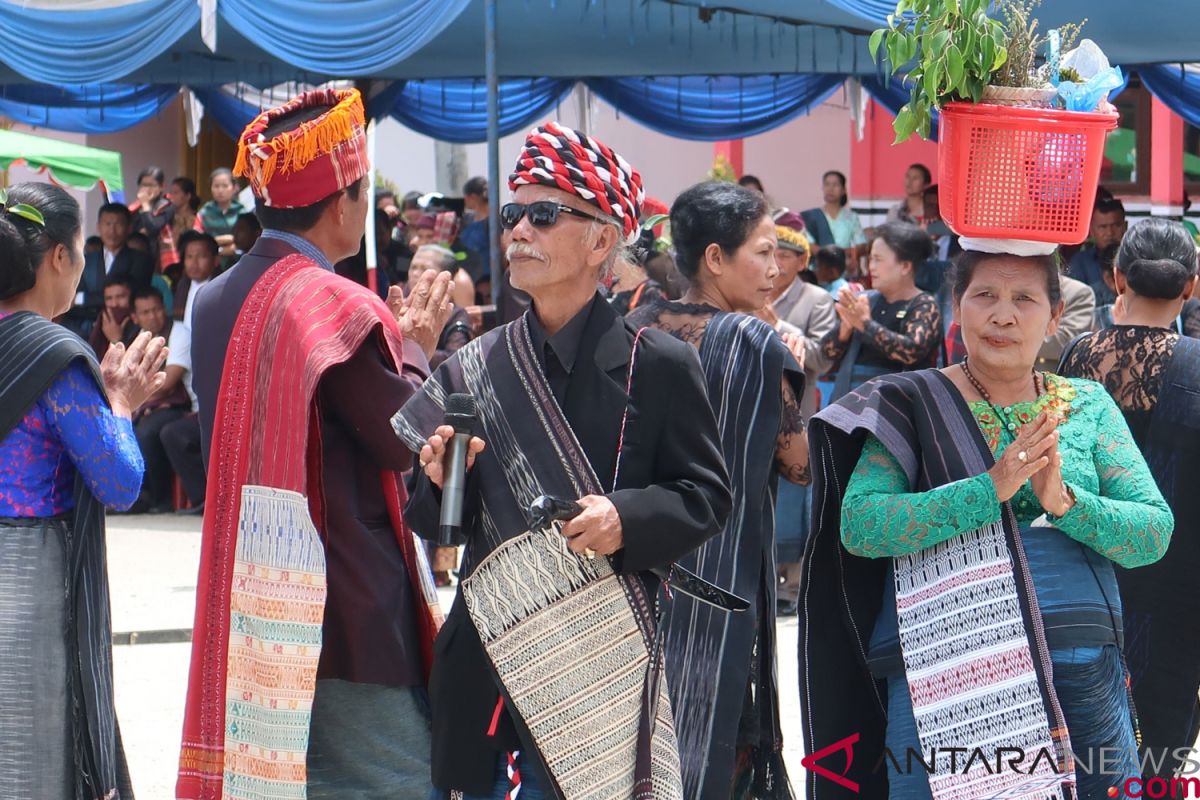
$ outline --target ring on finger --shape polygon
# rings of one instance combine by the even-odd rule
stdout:
[[[584,551],[584,552],[588,560],[594,560],[596,555],[596,551],[588,546]]]
[[[1020,462],[1026,463],[1028,459],[1028,455],[1026,451],[1022,450],[1017,453],[1017,457]]]

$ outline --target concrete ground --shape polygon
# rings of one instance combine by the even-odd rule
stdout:
[[[193,624],[197,569],[200,550],[200,519],[161,514],[157,516],[110,516],[108,524],[109,564],[112,593],[113,627],[118,644],[114,647],[116,702],[135,792],[139,800],[173,799],[191,643],[178,640]],[[778,624],[779,660],[778,666],[786,765],[798,797],[802,795],[806,772],[801,766],[800,718],[796,660],[797,624],[794,616]],[[448,611],[454,590],[443,590],[443,608]],[[146,642],[155,639],[176,640],[165,643]]]
[[[165,631],[169,634],[192,628],[200,544],[200,519],[170,515],[139,516],[110,516],[108,522],[109,564],[112,593],[113,627],[118,643],[128,639],[123,634],[142,633],[141,642],[114,645],[116,702],[135,791],[139,800],[162,800],[173,798],[191,643],[145,643],[147,631]],[[801,790],[804,772],[800,766],[799,725],[799,703],[796,688],[796,623],[794,618],[780,624],[780,683],[782,690],[784,730],[788,735],[787,765],[797,791]],[[448,610],[454,590],[442,590],[443,609]]]

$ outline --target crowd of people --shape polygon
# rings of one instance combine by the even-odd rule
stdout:
[[[171,509],[176,478],[204,528],[178,796],[459,797],[793,798],[782,742],[799,736],[809,754],[856,734],[841,782],[809,774],[810,797],[909,797],[1106,796],[1126,779],[1170,778],[1200,731],[1200,636],[1180,624],[1198,610],[1186,582],[1200,562],[1193,534],[1200,512],[1189,483],[1200,465],[1200,310],[1196,245],[1180,224],[1154,218],[1127,228],[1122,203],[1103,193],[1094,206],[1091,244],[1071,255],[962,251],[942,221],[928,168],[916,163],[905,172],[905,198],[879,227],[863,228],[838,171],[822,177],[822,205],[799,213],[774,205],[758,178],[696,184],[666,205],[648,197],[638,170],[596,138],[550,122],[531,132],[507,182],[512,198],[492,215],[485,179],[468,180],[462,196],[369,194],[362,100],[355,90],[316,90],[259,116],[241,138],[237,168],[213,171],[205,204],[192,180],[144,169],[135,205],[102,205],[90,240],[73,200],[45,183],[13,186],[0,209],[0,546],[0,584],[21,610],[1,617],[0,684],[14,712],[0,723],[0,778],[31,796],[131,797],[113,710],[102,511]],[[1049,753],[1021,770],[889,769],[884,755],[971,745]],[[785,729],[779,703],[777,618],[799,617],[802,730]],[[451,440],[468,433],[460,515],[447,524]],[[456,600],[443,620],[433,587],[458,575]],[[469,429],[446,424],[466,394],[475,410]],[[368,279],[365,224],[375,225],[376,281]],[[502,260],[490,263],[489,220],[502,226]],[[236,202],[239,176],[254,190],[253,213]],[[1081,759],[1106,750],[1109,770],[1083,769]],[[552,519],[536,513],[555,499],[574,510]],[[294,151],[305,153],[305,168],[279,169]],[[1173,751],[1143,764],[1138,746]]]

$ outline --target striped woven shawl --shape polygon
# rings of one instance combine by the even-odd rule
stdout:
[[[191,664],[177,794],[181,798],[304,797],[306,756],[326,594],[323,520],[319,421],[313,412],[318,381],[327,369],[349,359],[369,336],[375,336],[393,366],[401,364],[401,336],[393,317],[377,296],[295,254],[280,260],[256,283],[242,307],[227,350],[218,400],[207,495]],[[439,617],[435,592],[421,551],[400,515],[405,490],[397,472],[380,474],[392,522],[414,585],[427,670]]]
[[[1073,781],[1065,723],[1052,687],[1049,653],[1015,517],[1006,503],[1001,521],[894,560],[900,643],[923,754],[936,747],[944,755],[929,782],[934,800],[974,797],[1067,798]],[[868,433],[879,439],[905,470],[912,491],[919,492],[982,473],[995,463],[975,420],[956,388],[936,369],[881,377],[866,384],[815,416],[809,432],[814,474],[814,530],[806,547],[800,597],[800,685],[807,754],[813,755],[858,735],[842,782],[811,774],[806,793],[811,800],[859,796],[845,782],[857,783],[864,797],[886,797],[886,776],[880,766],[887,703],[866,668],[866,648],[880,605],[885,561],[853,557],[840,545],[841,500]],[[998,747],[1022,747],[1029,755],[1028,768],[1038,752],[1046,752],[1029,775],[1010,770],[992,772],[977,759],[969,770],[947,770],[946,748],[978,748],[994,762]],[[842,764],[821,765],[838,774]]]
[[[463,597],[526,753],[539,759],[550,782],[547,794],[563,800],[682,800],[678,751],[665,681],[659,680],[661,661],[654,644],[656,631],[653,602],[638,574],[616,574],[607,558],[585,559],[569,551],[558,528],[529,532],[526,510],[539,494],[576,498],[605,491],[550,389],[531,339],[527,315],[468,344],[440,368],[392,420],[398,435],[415,451],[442,422],[446,395],[466,391],[475,397],[486,448],[473,466],[481,497],[481,526],[470,533],[464,560]]]
[[[77,800],[132,797],[114,706],[111,642],[111,624],[103,508],[78,475],[74,491],[74,505],[67,548],[68,660],[75,666],[67,676],[75,714],[72,724]],[[68,365],[78,359],[88,366],[99,387],[103,387],[97,362],[89,347],[70,331],[30,312],[17,312],[0,321],[0,441],[7,436]]]

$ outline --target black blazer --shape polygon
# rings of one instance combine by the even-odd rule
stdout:
[[[85,257],[85,264],[78,290],[84,295],[82,304],[74,306],[67,315],[63,323],[86,340],[90,334],[93,325],[104,305],[103,298],[104,285],[109,276],[125,276],[131,280],[134,290],[150,286],[155,270],[154,263],[147,253],[126,247],[115,255],[111,270],[105,273],[103,252],[88,253]]]
[[[673,562],[722,530],[732,505],[718,429],[707,397],[702,369],[695,348],[653,328],[643,333],[637,356],[618,485],[612,487],[621,422],[627,403],[626,380],[636,331],[604,301],[593,306],[568,385],[563,409],[588,459],[621,517],[626,545],[616,561],[620,571],[641,571]],[[429,687],[433,719],[433,783],[441,790],[459,789],[471,794],[486,794],[491,789],[498,752],[520,746],[511,721],[504,713],[494,735],[487,735],[499,696],[482,645],[459,594],[435,643],[434,665]],[[440,495],[419,469],[414,471],[405,518],[416,532],[432,539],[438,530]],[[480,529],[473,475],[468,481],[463,529],[474,535]],[[657,589],[657,580],[643,572],[651,593]],[[464,576],[474,565],[463,563]]]

